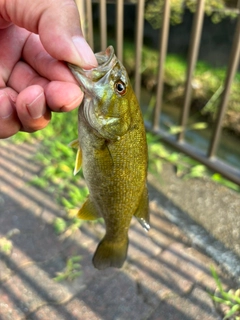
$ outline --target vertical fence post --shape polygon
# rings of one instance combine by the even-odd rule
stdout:
[[[78,8],[80,19],[81,26],[82,32],[85,38],[86,34],[86,26],[85,9],[84,2],[80,0],[76,0],[76,4]]]
[[[86,8],[87,26],[87,33],[86,37],[88,42],[92,49],[93,50],[94,50],[93,35],[93,27],[92,10],[92,1],[90,0],[86,0]]]
[[[160,33],[160,44],[158,72],[158,80],[156,98],[156,103],[154,113],[153,124],[153,128],[155,131],[159,129],[159,126],[162,102],[163,95],[164,79],[164,67],[167,50],[168,38],[169,33],[170,11],[170,5],[171,1],[169,0],[165,0],[164,3],[163,15],[162,20],[162,27]]]
[[[136,59],[135,66],[135,93],[138,100],[140,100],[140,96],[141,78],[141,66],[142,50],[143,40],[144,20],[144,10],[145,0],[138,0],[137,5],[137,13],[136,34],[136,42],[135,61]]]
[[[107,46],[107,19],[106,4],[106,0],[100,0],[100,30],[101,46],[101,50],[104,52]]]
[[[116,36],[117,42],[116,51],[118,59],[121,61],[123,60],[123,30],[124,12],[124,0],[117,0],[117,5],[116,3],[117,8],[116,12],[117,16],[116,18],[117,22]]]
[[[186,83],[183,109],[181,117],[180,126],[183,128],[178,137],[178,141],[180,142],[184,140],[185,129],[189,115],[190,106],[191,102],[192,86],[192,79],[197,59],[199,48],[202,28],[204,15],[204,4],[205,0],[198,0],[196,12],[194,16],[193,28],[191,36],[189,56],[188,57],[188,66]]]
[[[226,111],[230,93],[231,87],[232,82],[236,73],[239,62],[240,54],[240,14],[238,11],[238,19],[235,33],[234,35],[232,49],[230,54],[229,65],[227,74],[225,82],[224,90],[222,95],[222,99],[220,104],[213,135],[209,148],[208,153],[208,157],[210,158],[215,156],[219,143],[221,134],[221,130],[223,118]],[[238,8],[240,11],[240,0],[238,3]]]

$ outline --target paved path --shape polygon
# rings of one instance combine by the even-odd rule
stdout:
[[[209,272],[210,265],[215,265],[225,286],[229,288],[234,285],[227,276],[222,273],[210,258],[191,246],[190,242],[180,229],[168,220],[157,203],[157,193],[150,187],[151,230],[147,235],[134,218],[129,234],[130,242],[128,258],[122,269],[108,269],[100,272],[92,267],[91,260],[97,244],[103,233],[103,225],[86,223],[71,236],[64,238],[55,234],[53,228],[53,220],[58,216],[63,216],[64,212],[44,190],[39,190],[28,183],[40,170],[39,166],[31,161],[31,156],[35,151],[35,147],[27,144],[16,146],[9,144],[1,144],[0,153],[0,238],[10,234],[13,246],[10,254],[1,253],[0,268],[0,320],[102,320],[182,320],[208,320],[223,319],[217,312],[206,290],[215,291],[215,284]],[[65,268],[67,260],[73,256],[81,256],[82,275],[73,281],[54,282],[53,278]]]

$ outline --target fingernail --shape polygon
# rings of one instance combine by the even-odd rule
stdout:
[[[92,50],[89,45],[83,37],[75,36],[71,38],[77,50],[80,57],[81,63],[80,67],[84,68],[85,69],[97,67],[98,65],[96,58]]]
[[[33,119],[38,119],[42,117],[46,112],[46,107],[45,103],[39,102],[39,100],[42,100],[42,95],[43,97],[44,93],[41,93],[34,101],[29,104],[26,105],[26,107],[30,115]]]
[[[8,96],[7,96],[4,92],[0,94],[0,118],[5,119],[10,117],[13,112],[13,107],[10,101]]]

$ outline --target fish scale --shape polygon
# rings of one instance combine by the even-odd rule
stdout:
[[[147,172],[147,145],[144,124],[139,105],[129,80],[126,70],[114,53],[114,49],[110,46],[103,52],[95,54],[99,64],[97,68],[90,70],[84,70],[76,66],[69,65],[81,88],[85,92],[83,101],[79,108],[79,121],[78,125],[79,141],[79,146],[75,172],[79,170],[81,163],[85,180],[89,190],[89,196],[78,212],[78,218],[86,220],[92,220],[103,216],[106,226],[106,233],[97,248],[93,258],[93,263],[96,268],[103,269],[110,267],[120,268],[126,259],[128,246],[128,232],[133,215],[137,218],[146,231],[149,227],[148,193],[146,184]]]

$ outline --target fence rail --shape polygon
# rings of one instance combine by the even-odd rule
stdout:
[[[220,104],[218,110],[218,115],[212,130],[208,150],[203,152],[189,144],[185,141],[185,134],[187,127],[191,102],[193,73],[194,73],[198,55],[204,17],[204,12],[205,0],[197,0],[197,8],[194,17],[189,46],[188,63],[186,78],[184,101],[179,122],[182,130],[176,138],[168,134],[160,128],[161,107],[163,102],[164,68],[165,57],[167,53],[168,39],[170,20],[170,0],[165,0],[164,5],[162,22],[162,26],[160,30],[159,59],[157,88],[156,95],[156,103],[152,118],[152,122],[146,122],[146,129],[158,135],[166,142],[207,166],[211,169],[221,174],[236,184],[240,185],[240,169],[229,165],[217,157],[217,152],[221,138],[223,118],[226,112],[232,82],[237,70],[240,56],[240,14],[238,14],[237,23],[233,39],[233,43]],[[100,32],[101,50],[105,50],[107,43],[107,11],[106,7],[108,2],[116,3],[116,49],[117,55],[122,61],[123,52],[124,5],[128,5],[129,1],[120,0],[112,1],[101,0],[97,1],[85,0],[87,1],[78,0],[77,3],[79,7],[81,17],[86,17],[82,23],[84,34],[94,50],[93,31],[92,2],[98,3],[100,15]],[[144,29],[144,12],[145,0],[139,0],[135,2],[137,15],[136,24],[132,26],[136,29],[135,44],[135,93],[140,101],[141,83],[141,73],[140,71]],[[240,9],[240,1],[238,1],[238,13]]]

